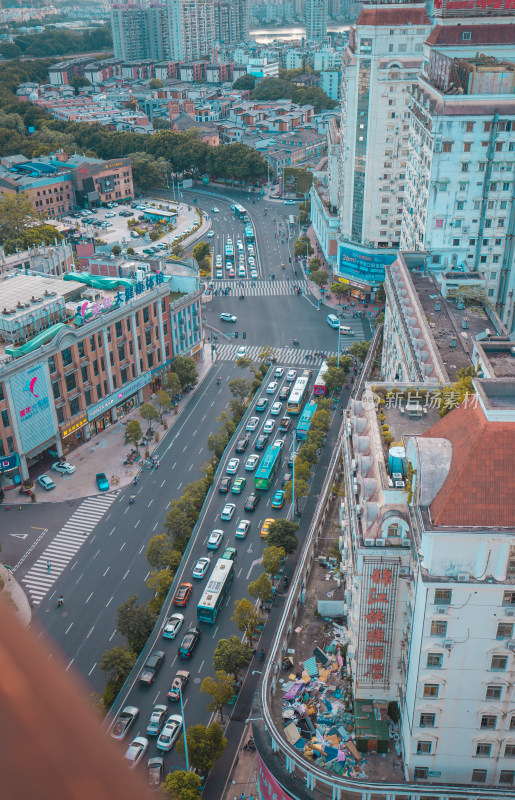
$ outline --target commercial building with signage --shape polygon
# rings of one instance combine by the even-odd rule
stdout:
[[[29,468],[49,451],[62,455],[78,444],[101,432],[149,398],[159,385],[159,377],[176,354],[201,356],[202,334],[199,290],[170,301],[169,277],[161,273],[116,280],[94,277],[85,273],[71,273],[65,280],[19,275],[0,281],[0,293],[8,291],[9,306],[0,315],[0,457],[18,456],[16,466],[7,473],[13,481],[29,477]],[[178,313],[182,316],[180,325],[176,320]]]

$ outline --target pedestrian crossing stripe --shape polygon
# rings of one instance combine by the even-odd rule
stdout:
[[[20,581],[26,587],[33,605],[37,606],[52,587],[115,500],[119,492],[115,491],[85,499],[79,506]]]
[[[297,348],[273,348],[268,348],[277,360],[277,364],[299,364],[314,365],[321,364],[323,359],[315,353],[320,351]],[[217,360],[234,360],[240,345],[239,344],[216,344],[216,350]],[[247,346],[245,358],[249,358],[253,361],[259,361],[265,348],[262,346]],[[337,352],[325,352],[325,357],[337,356]]]
[[[241,279],[241,285],[238,279],[224,280],[213,281],[213,291],[225,292],[226,289],[230,290],[230,296],[238,296],[243,293],[246,296],[262,296],[295,295],[297,291],[298,286],[301,290],[302,294],[306,294],[308,289],[308,282],[304,280],[296,281],[277,280],[271,281],[258,280],[253,282],[250,280]]]

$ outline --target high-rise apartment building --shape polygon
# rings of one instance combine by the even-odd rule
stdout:
[[[429,50],[424,72],[415,84],[411,99],[409,155],[407,167],[401,245],[406,250],[431,250],[431,256],[427,266],[434,270],[455,270],[481,273],[486,296],[510,331],[514,326],[515,251],[513,236],[515,229],[515,98],[512,91],[515,74],[515,24],[485,23],[439,27],[434,30],[428,41]],[[505,51],[511,33],[512,53]],[[502,60],[490,54],[504,51]]]
[[[125,60],[139,60],[148,57],[147,21],[145,7],[140,3],[116,3],[112,5],[110,14],[113,43],[114,57]]]
[[[166,6],[168,13],[169,34],[173,58],[187,61],[197,59],[208,54],[215,40],[214,7],[214,0],[167,0]]]
[[[214,14],[215,40],[225,45],[237,44],[248,40],[249,36],[249,0],[214,0]]]
[[[328,0],[306,0],[305,9],[306,37],[308,42],[318,42],[323,41],[327,33],[328,5]]]

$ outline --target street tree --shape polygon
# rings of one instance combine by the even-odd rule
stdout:
[[[328,281],[329,275],[327,271],[320,269],[318,269],[310,273],[310,278],[314,283],[320,287],[326,285]]]
[[[313,254],[314,250],[311,244],[309,237],[305,236],[300,236],[294,243],[294,257],[297,258],[302,257],[306,257]]]
[[[311,273],[312,273],[322,268],[322,262],[320,258],[318,257],[314,257],[310,259],[309,264],[309,268]]]
[[[133,419],[128,422],[126,429],[126,437],[128,441],[136,447],[138,447],[143,435],[139,421]]]
[[[317,397],[315,401],[317,405],[317,409],[326,410],[326,411],[330,411],[332,407],[332,401],[325,397]]]
[[[295,480],[302,480],[309,481],[311,474],[311,470],[310,465],[301,455],[302,448],[301,448],[295,459],[294,465],[295,473]]]
[[[111,253],[116,256],[120,255],[121,251],[121,247],[118,245],[114,245],[111,249]]]
[[[169,567],[171,571],[175,572],[180,563],[182,557],[181,553],[174,549],[170,537],[165,533],[154,535],[150,540],[147,547],[146,556],[148,562],[154,568],[158,568]]]
[[[242,377],[238,377],[229,381],[228,384],[229,389],[233,397],[243,401],[249,396],[252,386],[251,382]]]
[[[248,357],[240,357],[242,358],[238,358],[236,362],[237,366],[243,369],[246,369],[252,366],[252,359]]]
[[[192,772],[181,770],[175,770],[177,771],[169,772],[161,786],[160,790],[163,797],[167,800],[201,800],[200,786],[202,781],[200,776]],[[181,740],[180,738],[176,746],[179,750]]]
[[[11,192],[7,192],[0,197],[0,245],[9,239],[16,239],[24,234],[25,230],[36,224],[38,219],[28,195],[24,192],[17,193]]]
[[[134,183],[138,185],[141,189],[160,188],[164,186],[167,167],[167,161],[163,158],[156,158],[150,154],[142,151],[134,152],[128,154],[131,160],[131,165]]]
[[[171,246],[171,253],[174,259],[179,260],[184,257],[185,253],[185,249],[180,242],[176,241]]]
[[[232,619],[236,624],[238,628],[247,638],[251,642],[258,630],[261,623],[261,617],[253,604],[247,598],[243,598],[235,603],[235,610]]]
[[[299,451],[299,457],[312,466],[318,463],[318,448],[314,447],[314,445],[305,443],[302,446]],[[295,483],[299,479],[296,473],[295,475]]]
[[[168,371],[162,379],[161,382],[163,389],[167,391],[171,397],[175,397],[181,390],[181,383],[177,374],[172,371]]]
[[[172,538],[174,548],[183,553],[188,542],[195,523],[187,504],[183,503],[182,498],[172,500],[165,519],[165,529]]]
[[[221,458],[228,443],[230,438],[225,430],[222,430],[215,433],[211,433],[208,437],[206,447],[212,452],[213,452],[217,459]]]
[[[350,353],[357,358],[360,362],[364,362],[366,358],[370,344],[370,342],[366,340],[361,340],[363,341],[353,343],[349,350]]]
[[[223,753],[227,743],[221,725],[216,722],[212,722],[208,727],[200,724],[190,727],[187,731],[186,736],[188,751],[188,757],[191,766],[203,773],[205,773],[211,770],[215,762]],[[176,748],[180,754],[184,757],[184,742],[182,736],[177,742]]]
[[[121,684],[130,673],[136,661],[137,657],[136,653],[131,650],[127,644],[122,646],[118,646],[106,651],[99,662],[99,669],[106,674],[109,679]]]
[[[330,415],[328,411],[322,409],[318,409],[314,414],[311,421],[310,429],[316,430],[320,430],[324,432],[328,432],[330,425]]]
[[[268,546],[263,551],[262,563],[265,571],[269,576],[273,577],[279,573],[283,560],[286,555],[286,553],[283,547]]]
[[[232,636],[227,639],[220,639],[214,652],[213,657],[213,666],[216,671],[223,671],[232,675],[237,679],[240,670],[248,665],[252,658],[252,651],[250,647],[242,642],[237,636]]]
[[[135,256],[135,251],[133,247],[128,247],[127,250],[127,255]]]
[[[330,289],[332,293],[338,297],[342,297],[350,292],[351,288],[349,284],[347,284],[337,281],[331,285]]]
[[[283,548],[287,554],[291,554],[297,549],[298,543],[296,533],[299,528],[299,524],[286,519],[279,519],[270,524],[269,533],[267,540],[267,544]],[[296,497],[298,489],[296,485],[295,489]],[[295,485],[299,482],[295,480]]]
[[[126,637],[132,650],[137,653],[141,652],[153,628],[154,619],[147,607],[138,602],[138,596],[134,595],[127,600],[117,609],[116,620],[116,627],[119,632]]]
[[[375,301],[379,302],[383,302],[386,300],[386,296],[384,287],[384,283],[381,283],[378,287],[375,293]]]
[[[223,710],[225,705],[231,700],[234,695],[234,678],[223,670],[217,670],[215,678],[208,676],[203,680],[200,689],[200,693],[205,693],[211,696],[213,700],[206,706],[208,712],[220,713],[220,721],[224,723]]]
[[[243,75],[234,81],[233,86],[234,89],[243,90],[253,90],[255,85],[256,77],[248,73]],[[9,55],[5,57],[10,57]]]
[[[198,371],[194,359],[190,357],[180,356],[176,356],[171,363],[171,368],[173,372],[177,374],[182,388],[183,387],[189,384],[195,386],[198,381]]]
[[[335,368],[337,367],[330,367],[324,375],[324,379],[327,391],[331,392],[335,389],[343,387],[346,381],[347,373],[343,367]]]
[[[146,422],[151,423],[159,419],[159,412],[155,408],[152,403],[146,402],[141,405],[140,410],[140,415]]]
[[[157,618],[173,582],[174,578],[174,571],[170,569],[166,568],[152,571],[145,582],[148,588],[152,590],[153,595],[148,602],[148,608],[151,614]]]
[[[309,493],[309,485],[306,481],[299,479],[300,480],[295,479],[294,485],[295,503],[295,509],[298,510],[298,500],[302,497],[306,497]],[[288,550],[288,552],[293,552],[297,546],[297,540],[295,536],[288,535],[288,539],[281,539],[284,548],[287,549],[288,546],[293,549]],[[288,503],[291,502],[292,496],[292,488],[293,486],[291,480],[284,485],[285,498]]]
[[[156,395],[156,399],[159,406],[160,411],[159,415],[161,423],[163,420],[163,414],[171,408],[171,398],[169,394],[164,390],[159,390]]]
[[[306,444],[315,446],[318,450],[324,443],[325,437],[322,431],[311,431],[311,429],[306,437]]]
[[[248,590],[249,594],[262,602],[270,602],[273,598],[273,593],[272,584],[269,577],[266,573],[263,573],[254,581],[248,584]]]
[[[344,369],[345,373],[348,374],[352,368],[354,362],[352,356],[346,354],[341,356],[339,360],[339,368]],[[336,368],[338,365],[338,360],[337,356],[331,356],[326,359],[326,363],[328,367],[332,367]],[[326,399],[327,403],[329,401]]]
[[[199,264],[207,262],[211,254],[211,247],[208,242],[200,241],[193,248],[193,255],[196,260]]]

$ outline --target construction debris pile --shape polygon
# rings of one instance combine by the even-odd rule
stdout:
[[[287,680],[281,679],[283,692],[282,715],[285,725],[285,736],[292,745],[302,751],[305,757],[338,774],[354,779],[364,779],[368,776],[365,771],[366,760],[357,749],[352,695],[350,678],[346,674],[344,659],[339,645],[335,645],[333,653],[325,653],[317,647],[313,652],[313,656],[300,664],[298,672],[289,674]],[[283,668],[293,667],[293,660],[288,658],[283,661]]]

